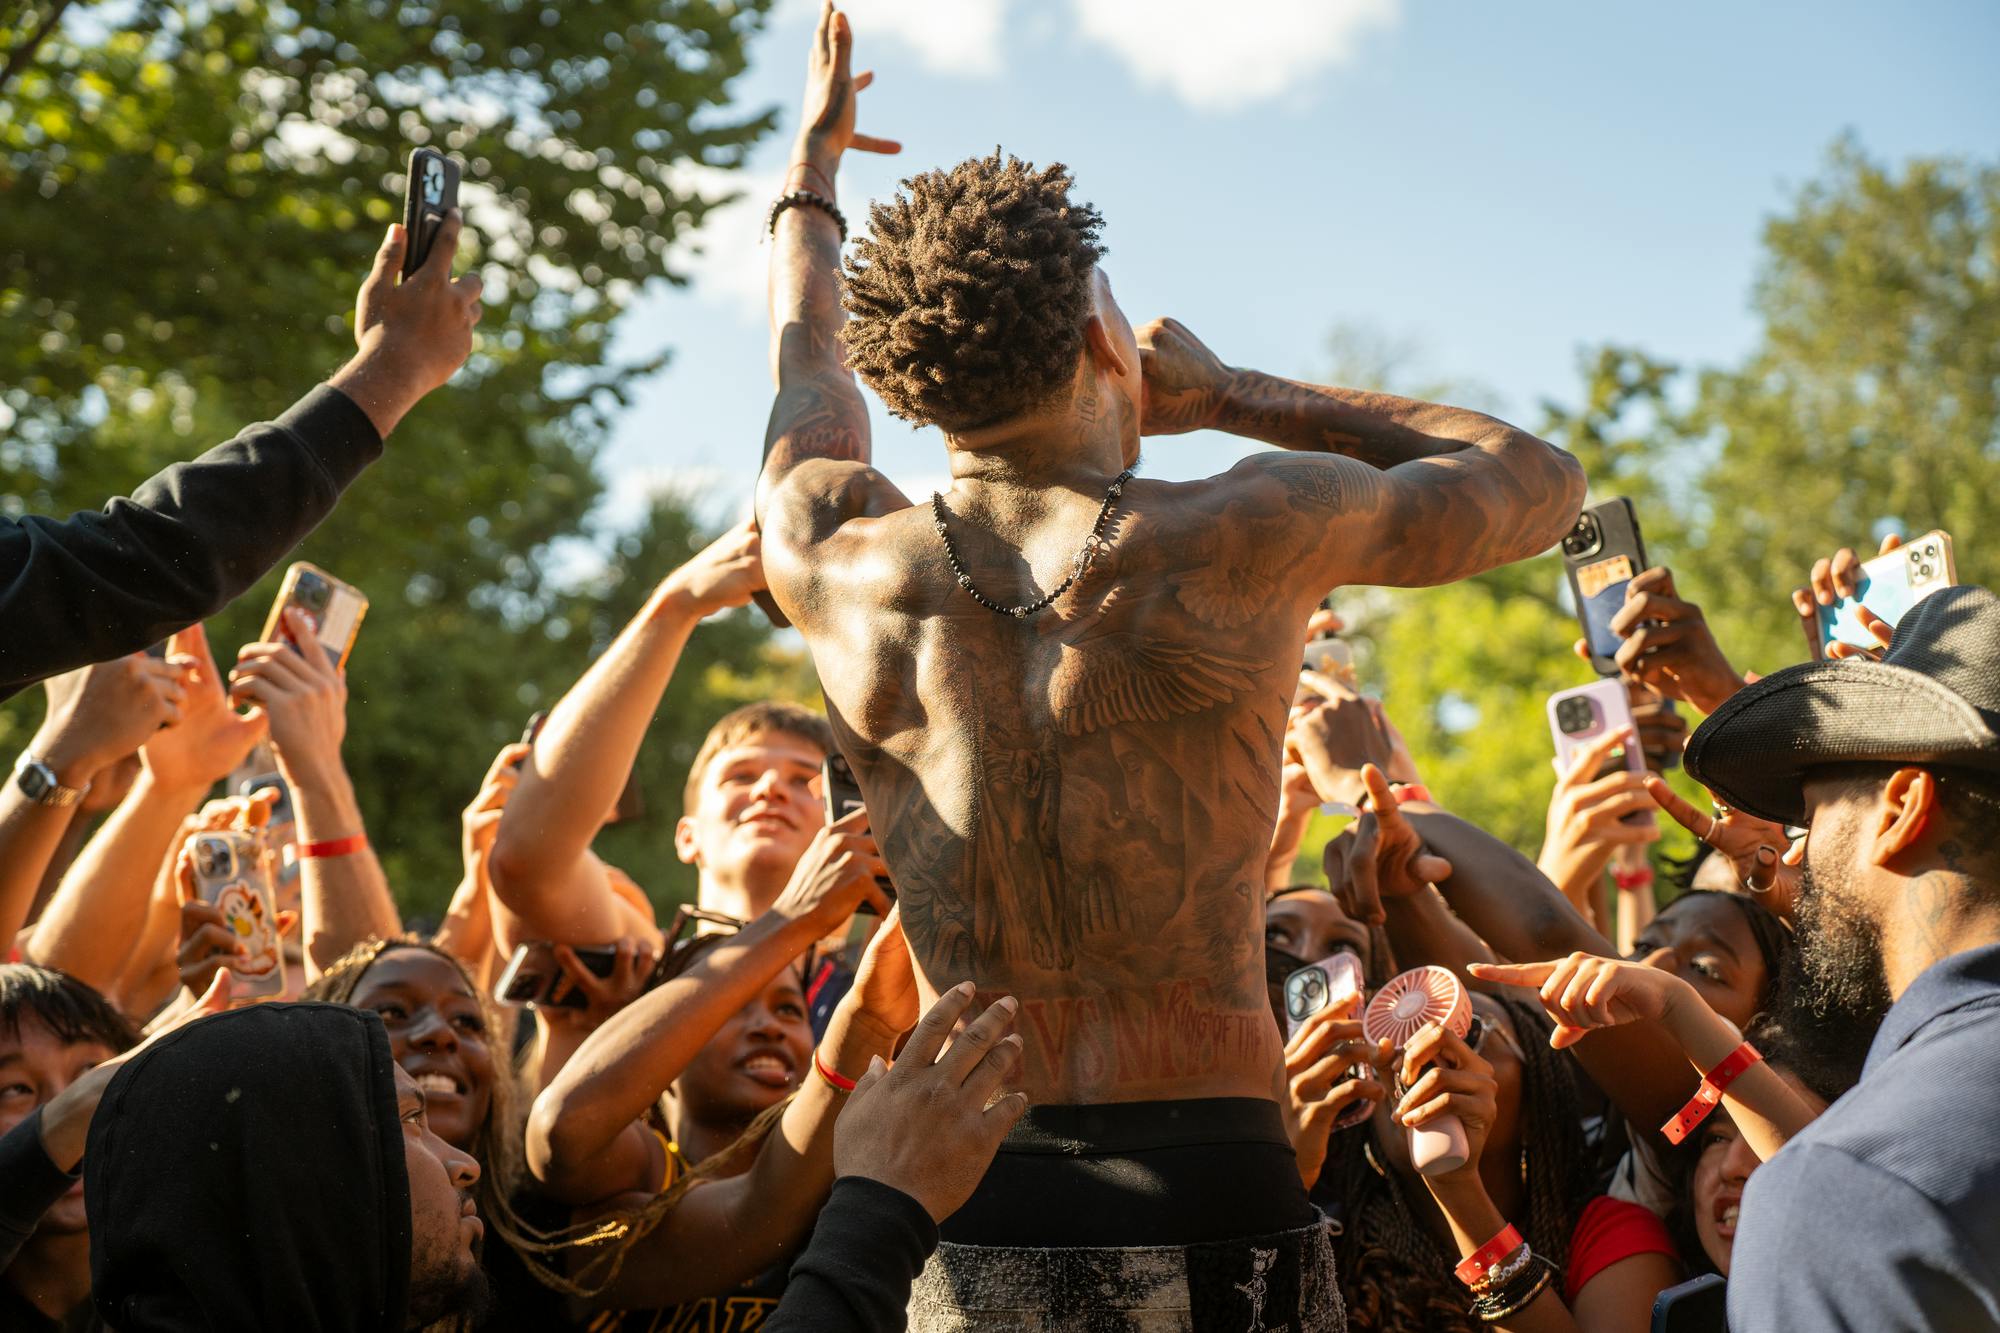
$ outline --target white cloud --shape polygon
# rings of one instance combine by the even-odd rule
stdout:
[[[1002,20],[1010,0],[843,0],[858,38],[856,68],[874,68],[879,64],[869,53],[880,40],[907,46],[927,70],[938,73],[990,76],[999,73],[1002,65]]]
[[[693,295],[728,306],[742,321],[760,325],[764,322],[769,248],[764,244],[763,213],[783,188],[783,171],[732,171],[680,162],[671,177],[675,189],[714,198],[737,192],[739,199],[707,213],[699,230],[679,236],[668,255],[675,268],[691,277]]]
[[[1144,86],[1162,87],[1197,110],[1228,111],[1284,96],[1320,72],[1351,60],[1360,37],[1370,29],[1393,26],[1398,17],[1401,0],[1251,0],[1233,5],[1216,5],[1213,0],[1072,0],[1083,33],[1121,58]]]

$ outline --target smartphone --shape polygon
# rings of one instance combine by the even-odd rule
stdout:
[[[284,958],[280,943],[274,891],[263,862],[264,842],[258,834],[238,831],[199,833],[192,840],[192,856],[197,896],[221,911],[226,925],[247,953],[233,963],[232,994],[239,997],[282,995],[286,988]]]
[[[1614,657],[1622,641],[1609,624],[1624,603],[1628,583],[1647,566],[1635,511],[1629,499],[1618,498],[1584,509],[1570,533],[1560,542],[1563,562],[1593,668],[1606,677],[1620,673]]]
[[[1313,1014],[1331,1008],[1354,1004],[1362,995],[1364,980],[1358,958],[1352,951],[1344,950],[1292,972],[1285,979],[1283,993],[1288,1039]],[[1373,1103],[1361,1099],[1345,1110],[1331,1126],[1334,1131],[1351,1127],[1369,1118],[1373,1110]]]
[[[1725,1278],[1716,1274],[1707,1274],[1664,1290],[1657,1297],[1653,1306],[1650,1327],[1652,1333],[1727,1333]]]
[[[1326,1009],[1350,1003],[1361,995],[1363,980],[1359,960],[1351,950],[1343,950],[1289,973],[1284,981],[1283,994],[1289,1034],[1295,1032],[1312,1015]]]
[[[1611,732],[1634,727],[1625,685],[1621,679],[1611,678],[1551,694],[1547,702],[1547,712],[1556,754],[1554,761],[1558,774],[1567,772],[1575,751]],[[1644,755],[1636,740],[1613,755],[1606,768],[1624,767],[1638,772],[1644,769]]]
[[[264,788],[275,789],[278,795],[262,833],[266,846],[278,853],[277,886],[282,891],[299,879],[300,867],[296,852],[296,817],[288,785],[277,767],[274,753],[268,742],[260,742],[230,776],[227,789],[232,795],[249,796]]]
[[[303,611],[314,630],[315,637],[337,669],[345,667],[369,603],[364,594],[308,563],[298,562],[289,567],[262,632],[263,642],[285,642],[291,637],[283,624],[283,612],[290,606]]]
[[[1882,646],[1861,624],[1856,608],[1862,605],[1893,627],[1919,601],[1937,591],[1956,585],[1956,575],[1952,539],[1943,530],[1933,530],[1894,550],[1862,563],[1856,596],[1839,600],[1832,606],[1815,606],[1815,615],[1805,626],[1811,653],[1816,660],[1824,659],[1832,642],[1837,640],[1873,650]]]
[[[406,242],[401,275],[406,281],[423,265],[450,210],[457,207],[461,170],[457,161],[432,148],[416,148],[410,155],[403,220]]]
[[[1351,687],[1357,683],[1351,645],[1342,639],[1328,637],[1310,641],[1305,645],[1303,669],[1322,674]]]
[[[503,1003],[534,1005],[568,1009],[588,1008],[588,998],[570,979],[558,962],[552,941],[525,941],[518,946],[495,984],[495,997]],[[617,956],[615,947],[591,946],[571,946],[581,962],[595,976],[609,978],[615,971]]]
[[[822,770],[822,776],[827,824],[831,824],[857,810],[866,808],[860,788],[844,755],[837,750],[828,755]],[[876,882],[893,904],[896,898],[895,886],[885,877],[878,877]],[[873,910],[865,904],[858,911],[868,912]]]

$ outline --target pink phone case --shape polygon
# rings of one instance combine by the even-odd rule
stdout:
[[[1547,702],[1547,715],[1556,753],[1554,763],[1558,774],[1567,773],[1575,751],[1603,737],[1607,732],[1634,728],[1634,724],[1623,679],[1613,677],[1553,694]],[[1641,747],[1634,742],[1625,749],[1626,766],[1635,771],[1643,769],[1645,763]]]

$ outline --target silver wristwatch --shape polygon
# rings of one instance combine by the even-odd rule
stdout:
[[[40,805],[51,807],[68,807],[76,805],[89,789],[90,783],[79,789],[63,786],[53,768],[31,754],[23,754],[16,771],[16,784],[23,794]]]

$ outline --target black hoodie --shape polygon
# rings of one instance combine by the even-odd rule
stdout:
[[[120,1333],[240,1333],[281,1329],[293,1333],[404,1333],[411,1248],[411,1211],[391,1052],[382,1022],[376,1014],[324,1004],[264,1004],[195,1022],[143,1050],[116,1074],[91,1125],[84,1158],[94,1297],[101,1318]]]

